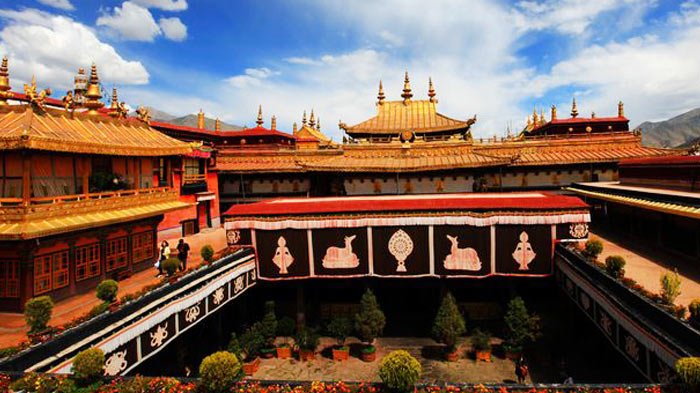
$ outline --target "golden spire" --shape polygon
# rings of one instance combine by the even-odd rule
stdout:
[[[298,131],[297,123],[295,121],[293,124],[293,135],[296,135]]]
[[[202,109],[200,107],[200,110],[198,114],[197,115],[197,128],[200,129],[204,129],[206,128],[205,121],[205,115]]]
[[[556,120],[557,116],[557,109],[555,105],[552,105],[551,108],[551,121],[552,121]]]
[[[619,101],[618,104],[618,117],[625,117],[624,110],[624,105],[622,101]]]
[[[91,67],[91,72],[88,85],[87,91],[85,94],[86,99],[84,105],[88,110],[88,114],[92,115],[96,115],[98,110],[105,105],[100,101],[102,97],[100,90],[100,84],[95,63],[93,63]]]
[[[108,115],[114,117],[119,117],[120,115],[118,97],[117,93],[117,89],[114,85],[112,95],[111,102]]]
[[[276,129],[276,116],[273,115],[271,119],[271,129],[274,130]]]
[[[536,127],[540,125],[538,115],[535,108],[533,106],[533,113],[532,117],[533,123],[533,127]]]
[[[437,99],[435,97],[436,94],[435,91],[431,77],[429,77],[429,87],[428,91],[429,101],[433,103],[437,103]]]
[[[316,129],[319,131],[321,130],[321,126],[320,117],[317,117],[316,125]]]
[[[385,96],[382,82],[380,79],[379,85],[379,89],[377,98],[378,100],[377,104],[379,105],[383,105],[385,98]]]
[[[11,97],[12,94],[10,93],[11,87],[9,84],[8,60],[6,56],[3,56],[1,65],[0,66],[0,106],[3,106],[7,104],[7,99]]]
[[[577,117],[579,113],[578,113],[576,101],[574,96],[572,103],[572,108],[571,113],[570,113],[572,118],[576,118]]]
[[[596,118],[596,114],[597,113],[593,112],[591,114],[591,119],[595,119]]]
[[[413,95],[411,91],[411,88],[408,73],[406,70],[405,75],[403,92],[401,96],[404,100],[403,100],[405,104],[409,103]]]
[[[258,113],[256,123],[258,127],[262,127],[264,123],[262,112],[261,105],[259,105]]]
[[[530,130],[529,129],[531,128],[532,124],[530,116],[528,114],[527,118],[527,122],[526,129]]]
[[[217,117],[215,120],[215,131],[220,131],[221,129],[221,123],[219,118]]]
[[[309,121],[309,125],[312,129],[315,128],[315,118],[314,111],[312,108],[310,115]]]
[[[306,110],[303,111],[302,123],[302,127],[306,125],[307,123],[307,121]]]
[[[545,116],[544,111],[545,110],[541,109],[540,120],[540,124],[543,125],[547,123]]]

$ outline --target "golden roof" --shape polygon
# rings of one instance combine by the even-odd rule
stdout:
[[[191,152],[191,148],[187,143],[176,140],[151,128],[145,123],[134,119],[124,120],[100,117],[49,109],[42,113],[35,112],[30,106],[17,105],[0,110],[0,150],[28,149],[87,154],[98,154],[124,156],[161,156],[186,154]]]
[[[331,142],[331,139],[316,128],[313,128],[305,124],[303,124],[301,128],[296,131],[295,136],[299,139],[307,139],[311,138],[319,141],[328,143]]]

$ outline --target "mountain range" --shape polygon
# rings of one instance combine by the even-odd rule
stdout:
[[[667,120],[656,122],[645,121],[638,126],[642,131],[642,141],[644,145],[648,146],[672,148],[688,148],[700,141],[700,108],[697,108]]]
[[[179,117],[151,107],[146,107],[150,110],[151,118],[154,121],[166,122],[171,124],[190,127],[197,127],[198,123],[198,119],[196,114],[191,114]],[[239,130],[243,129],[243,127],[226,123],[221,120],[220,127],[221,131]],[[205,117],[205,128],[211,130],[215,130],[215,119]],[[135,116],[135,113],[130,114]]]

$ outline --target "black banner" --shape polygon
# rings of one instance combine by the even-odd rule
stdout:
[[[194,324],[205,316],[206,310],[204,300],[202,300],[197,303],[183,310],[178,313],[179,325],[179,329],[182,330]]]
[[[251,229],[230,229],[226,230],[226,234],[227,242],[228,246],[233,247],[231,246],[252,245],[251,233]]]
[[[490,227],[458,226],[436,226],[433,233],[434,255],[434,273],[442,276],[484,276],[491,273],[491,244]]]
[[[552,253],[553,249],[551,225],[504,225],[496,227],[496,272],[503,274],[552,274]]]
[[[328,275],[364,275],[369,274],[367,230],[364,226],[359,228],[342,228],[320,229],[313,230],[313,242],[314,270],[315,274],[323,276]]]
[[[163,321],[150,329],[144,333],[140,335],[141,345],[141,350],[142,358],[145,357],[162,346],[173,338],[176,334],[176,318],[177,314],[173,314]]]
[[[589,227],[588,223],[568,223],[564,224],[558,224],[556,227],[556,238],[561,241],[582,241],[587,239],[589,234]]]
[[[137,346],[137,342],[138,338],[135,338],[120,346],[115,350],[105,355],[105,376],[115,376],[120,375],[128,368],[137,363],[138,359]]]
[[[430,260],[428,230],[428,226],[405,226],[401,227],[372,227],[373,237],[373,262],[374,274],[382,276],[412,276],[430,274]]]
[[[256,230],[256,248],[258,256],[258,261],[259,271],[262,276],[270,278],[303,277],[310,275],[309,266],[308,243],[307,230],[285,229],[269,231]]]

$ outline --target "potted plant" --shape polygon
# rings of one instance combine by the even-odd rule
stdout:
[[[435,318],[432,330],[433,336],[437,342],[445,344],[445,353],[447,361],[456,361],[459,357],[459,353],[456,346],[458,337],[466,331],[465,321],[457,306],[455,299],[449,291],[443,299],[440,307]]]
[[[380,308],[375,296],[369,288],[363,295],[360,304],[360,310],[355,316],[355,328],[361,340],[366,344],[362,350],[361,355],[363,361],[370,362],[376,360],[376,349],[373,344],[375,340],[382,332],[386,322],[385,316]]]
[[[617,255],[608,256],[605,260],[605,269],[608,274],[614,278],[619,279],[623,278],[625,273],[625,269],[624,268],[626,264],[624,257]]]
[[[338,361],[347,360],[349,357],[349,347],[345,345],[345,341],[351,330],[351,322],[346,318],[333,318],[327,327],[328,333],[337,340],[337,345],[332,350],[333,360]]]
[[[26,323],[30,328],[28,335],[30,342],[35,343],[44,341],[50,337],[50,330],[47,325],[51,317],[54,305],[52,299],[48,296],[40,296],[28,300],[25,304],[24,314]]]
[[[210,264],[212,263],[214,254],[214,250],[212,246],[208,244],[202,247],[200,251],[200,255],[205,262],[205,263]]]
[[[283,317],[278,321],[277,326],[277,334],[282,338],[283,342],[279,344],[276,348],[277,353],[277,357],[281,359],[285,359],[290,358],[292,353],[290,345],[288,341],[290,337],[294,335],[295,331],[295,324],[294,320],[288,317]]]
[[[516,296],[508,304],[506,313],[504,317],[505,331],[505,340],[503,346],[506,353],[506,357],[510,359],[515,359],[519,358],[524,346],[536,340],[540,334],[539,316],[529,314],[522,298]]]
[[[688,319],[689,323],[697,328],[700,328],[700,299],[693,299],[688,306],[689,313],[690,315]]]
[[[597,260],[597,258],[602,252],[604,247],[602,242],[598,239],[590,238],[592,239],[587,240],[585,244],[584,251],[584,255],[593,260]]]
[[[241,365],[238,358],[233,354],[227,351],[221,351],[212,354],[204,358],[201,363],[199,369],[199,374],[202,386],[206,392],[218,393],[229,392],[232,385],[240,379],[241,375]],[[176,391],[180,389],[171,389],[170,391]]]
[[[265,343],[265,339],[261,333],[262,327],[260,322],[256,322],[251,326],[241,335],[239,340],[242,349],[245,355],[245,362],[243,366],[244,373],[247,375],[251,375],[258,370],[260,361],[258,357],[260,350]]]
[[[302,361],[309,361],[315,359],[315,350],[318,345],[319,341],[319,337],[314,330],[307,328],[303,328],[298,330],[295,340],[297,345],[299,349],[299,359]]]
[[[421,378],[422,368],[419,362],[405,350],[397,350],[391,352],[381,360],[378,372],[380,378],[385,386],[392,392],[401,393],[415,391],[415,383]]]
[[[166,272],[168,280],[171,284],[177,281],[178,277],[177,278],[176,273],[181,263],[180,259],[172,257],[174,258],[169,258],[161,262],[162,266],[162,269]]]
[[[475,357],[476,361],[480,361],[491,362],[491,344],[490,342],[491,338],[488,332],[479,329],[475,329],[472,335],[471,340],[472,347],[475,352]]]
[[[274,343],[276,337],[277,325],[277,319],[275,313],[275,305],[274,301],[267,301],[264,306],[265,308],[265,313],[261,323],[261,333],[264,339],[264,345],[261,349],[260,353],[263,358],[270,358],[274,357],[276,350]]]
[[[117,298],[118,287],[118,283],[114,280],[109,279],[101,282],[96,288],[96,294],[97,298],[109,305],[109,310],[112,312],[118,308],[119,304],[116,300]]]

